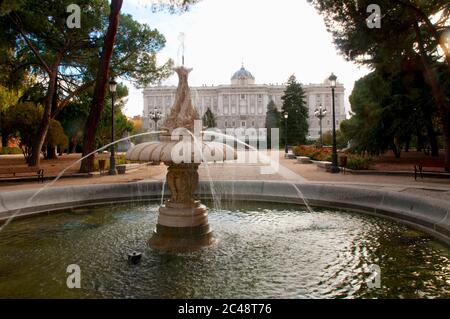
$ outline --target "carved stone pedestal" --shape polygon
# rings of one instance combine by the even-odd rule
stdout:
[[[198,201],[193,199],[193,194],[198,184],[198,163],[186,164],[164,163],[169,166],[166,180],[171,193],[170,197],[161,208],[160,206],[157,227],[149,243],[152,248],[164,250],[190,250],[213,244],[213,237],[208,222],[208,216],[206,207]]]

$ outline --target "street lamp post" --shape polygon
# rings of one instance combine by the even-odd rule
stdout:
[[[114,142],[114,95],[116,91],[117,86],[117,82],[115,81],[114,77],[112,77],[109,82],[109,87],[111,94],[112,103],[111,108],[111,143],[115,143]],[[112,144],[110,148],[110,160],[109,175],[116,175],[117,173],[116,167],[115,164],[115,146],[116,145]]]
[[[283,115],[285,122],[285,156],[287,156],[288,152],[288,139],[287,126],[288,112],[284,112]]]
[[[330,77],[329,78],[330,84],[332,91],[332,119],[333,123],[332,128],[332,138],[333,142],[332,149],[332,162],[330,170],[331,173],[339,173],[340,170],[338,165],[337,156],[336,135],[336,130],[335,123],[336,125],[335,114],[335,93],[336,83],[337,77],[332,73]]]
[[[321,106],[323,105],[320,105],[318,109],[317,107],[315,111],[314,110],[314,114],[319,120],[319,129],[320,139],[320,143],[321,149],[323,146],[323,142],[322,123],[322,119],[326,116],[327,112],[328,111]]]
[[[155,131],[156,133],[158,129],[157,127],[157,123],[162,117],[162,113],[155,107],[153,111],[149,113],[149,118],[155,122]],[[158,140],[158,135],[157,138]]]

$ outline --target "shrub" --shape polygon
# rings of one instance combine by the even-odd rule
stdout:
[[[14,137],[19,139],[19,146],[27,162],[31,156],[33,142],[39,126],[39,122],[42,117],[43,110],[43,106],[30,102],[21,103],[9,108],[4,119],[3,127],[4,131],[8,133],[8,137]]]
[[[355,155],[350,155],[352,156],[348,156],[347,163],[347,167],[348,169],[359,170],[365,170],[370,169],[370,168],[374,163],[374,162],[373,158],[369,157],[363,157]]]
[[[19,147],[27,162],[28,162],[31,156],[32,149],[39,126],[42,117],[43,109],[41,105],[30,102],[25,102],[9,108],[4,120],[4,125],[3,129],[8,133],[8,137],[13,137],[19,139]],[[44,145],[58,146],[63,149],[67,148],[68,140],[60,123],[52,118],[49,127]]]
[[[307,155],[303,155],[307,147],[308,146],[303,145],[293,146],[293,151],[294,155],[299,156],[305,156]]]
[[[68,138],[65,134],[62,125],[57,121],[53,119],[50,122],[50,124],[47,135],[46,134],[45,144],[54,147],[58,147],[63,150],[67,148],[68,146]]]
[[[1,148],[0,149],[0,154],[22,154],[22,150],[20,148],[16,147],[3,147]]]

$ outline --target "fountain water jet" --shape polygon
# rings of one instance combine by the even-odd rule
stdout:
[[[198,141],[192,132],[201,130],[194,130],[194,126],[199,124],[200,116],[192,104],[188,82],[188,75],[191,70],[183,66],[173,69],[177,72],[179,79],[175,101],[168,116],[162,126],[163,132],[160,137],[160,141],[139,144],[131,148],[126,155],[126,159],[137,161],[160,161],[169,167],[166,180],[171,195],[160,208],[157,225],[153,235],[149,242],[151,247],[162,250],[190,250],[213,244],[214,239],[208,221],[207,207],[193,197],[199,181],[198,168],[201,162],[209,162],[236,159],[236,151],[231,147],[223,143]]]

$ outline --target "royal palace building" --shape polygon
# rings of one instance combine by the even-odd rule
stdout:
[[[233,128],[264,128],[268,102],[272,99],[279,110],[281,110],[282,104],[282,98],[286,86],[276,84],[255,84],[255,77],[243,66],[231,76],[231,83],[226,85],[191,87],[191,93],[193,104],[202,116],[209,106],[217,120],[217,127],[222,130]],[[323,133],[332,129],[332,114],[331,109],[332,105],[331,90],[328,79],[322,83],[303,85],[306,96],[306,101],[309,111],[309,138],[315,139],[319,137],[319,121],[314,115],[315,109],[321,105],[328,111],[326,116],[322,121]],[[156,109],[162,113],[161,123],[173,104],[175,98],[176,86],[150,86],[143,90],[144,105],[143,120],[143,127],[151,131],[155,129],[155,124],[150,115]],[[335,93],[336,127],[339,128],[340,122],[346,118],[344,104],[344,86],[338,82]]]

